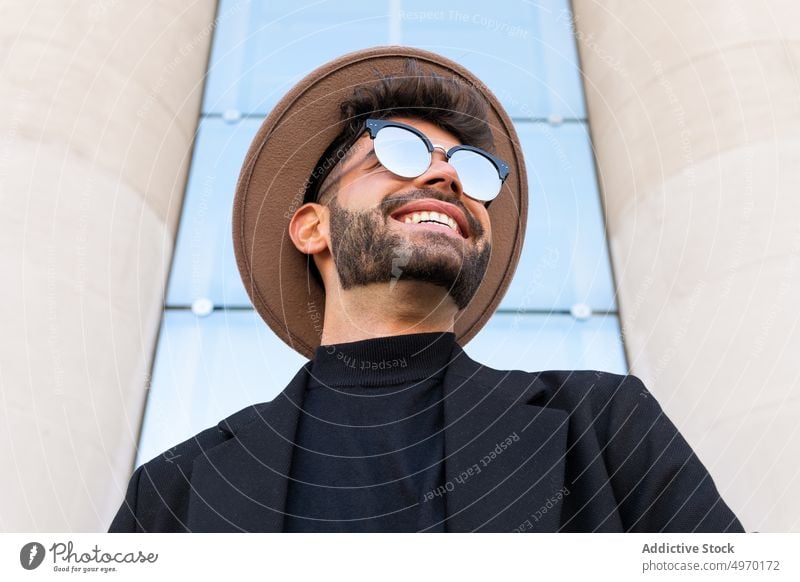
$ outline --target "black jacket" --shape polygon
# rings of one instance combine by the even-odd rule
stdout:
[[[456,344],[444,380],[445,482],[435,494],[445,497],[447,531],[526,532],[740,532],[742,525],[720,497],[711,476],[638,378],[593,371],[550,371],[546,372],[498,371],[474,362]],[[309,368],[308,362],[274,401],[250,406],[167,451],[135,470],[123,503],[110,527],[110,532],[201,532],[242,531],[281,532],[293,444]]]

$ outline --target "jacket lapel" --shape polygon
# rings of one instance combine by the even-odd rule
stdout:
[[[447,531],[557,531],[559,527],[568,419],[566,412],[537,405],[546,395],[546,388],[536,375],[516,371],[506,372],[494,370],[476,363],[455,344],[443,385],[444,402],[445,484],[439,493],[445,497]],[[310,367],[310,361],[297,374],[285,389],[271,402],[250,407],[220,423],[220,428],[234,435],[198,458],[193,465],[188,520],[189,530],[197,532],[247,531],[282,532],[293,445]]]
[[[536,375],[518,371],[504,372],[485,367],[471,360],[459,346],[455,346],[450,366],[444,380],[445,458],[445,492],[448,531],[460,532],[475,531],[558,531],[560,524],[561,498],[570,493],[563,490],[564,469],[568,422],[568,413],[536,405],[532,401],[540,402],[548,396],[544,384]]]
[[[229,431],[234,436],[197,459],[193,465],[189,510],[189,529],[196,532],[281,532],[295,434],[310,366],[310,361],[295,376],[286,388],[271,402],[247,408],[220,423],[220,429]]]

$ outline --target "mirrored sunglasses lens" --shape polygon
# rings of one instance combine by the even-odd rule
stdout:
[[[495,165],[486,157],[476,152],[469,150],[456,150],[450,159],[450,163],[457,171],[464,192],[472,198],[483,201],[488,201],[494,199],[500,191],[502,183]]]
[[[419,176],[425,172],[430,165],[431,157],[424,142],[414,133],[400,127],[386,126],[377,132],[374,142],[374,147],[377,158],[386,169],[399,176],[409,178]]]

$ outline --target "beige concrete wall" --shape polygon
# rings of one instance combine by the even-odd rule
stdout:
[[[629,0],[573,0],[575,30],[584,72],[589,115],[604,200],[623,328],[632,371],[644,379],[711,471],[724,496],[749,530],[800,532],[800,309],[800,68],[800,4],[794,0],[679,0],[667,2],[636,2]]]
[[[127,2],[94,0],[79,3],[5,1],[0,9],[0,268],[3,280],[0,307],[0,467],[0,531],[105,531],[118,505],[131,470],[170,259],[197,120],[214,19],[215,2]]]

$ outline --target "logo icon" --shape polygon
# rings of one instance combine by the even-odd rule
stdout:
[[[43,545],[37,542],[29,542],[23,546],[20,552],[20,562],[23,568],[27,570],[32,570],[38,567],[43,561],[45,557],[45,549]]]

